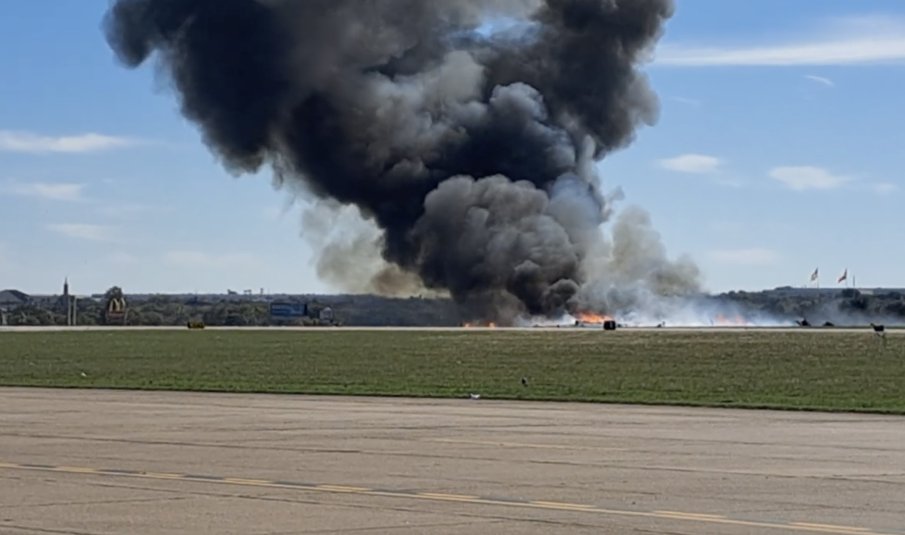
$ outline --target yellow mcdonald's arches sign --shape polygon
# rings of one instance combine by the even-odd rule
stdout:
[[[125,299],[121,298],[112,298],[108,303],[107,307],[107,311],[113,313],[124,312],[126,307]]]

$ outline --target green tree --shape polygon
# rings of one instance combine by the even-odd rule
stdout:
[[[141,316],[141,321],[142,325],[156,326],[165,325],[163,315],[158,312],[152,309],[150,310],[140,310]]]
[[[114,299],[123,299],[124,295],[122,289],[117,286],[113,286],[105,292],[104,299],[104,304],[106,308]]]

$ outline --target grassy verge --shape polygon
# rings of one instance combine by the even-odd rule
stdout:
[[[337,331],[331,332],[257,331],[127,331],[0,333],[0,385],[256,392],[459,397],[474,392],[490,398],[735,406],[905,413],[905,336],[891,335],[884,350],[872,333],[794,332],[636,332],[570,331],[552,332]],[[520,378],[527,377],[529,386],[522,386]]]

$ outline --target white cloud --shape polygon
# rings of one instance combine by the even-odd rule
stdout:
[[[811,166],[787,166],[774,168],[769,171],[769,176],[785,185],[788,188],[796,191],[813,190],[825,190],[836,189],[842,186],[851,180],[849,177],[841,176],[832,174],[823,168]]]
[[[32,183],[13,183],[3,188],[2,191],[21,196],[34,197],[49,200],[73,202],[84,201],[82,193],[86,184],[74,183],[58,183],[34,182]]]
[[[872,64],[905,62],[905,37],[882,40],[865,39],[833,42],[804,43],[800,44],[742,48],[693,48],[681,46],[664,46],[655,64],[670,66],[695,67],[744,66],[796,66]]]
[[[779,253],[771,249],[759,248],[745,248],[741,249],[736,249],[716,250],[709,253],[710,258],[717,263],[729,265],[758,266],[774,265],[779,261],[780,257]]]
[[[827,87],[834,87],[835,83],[831,79],[824,77],[816,75],[810,75],[804,75],[804,78]]]
[[[879,194],[885,194],[892,193],[898,190],[899,186],[896,184],[888,182],[879,182],[871,184],[873,191]]]
[[[90,133],[68,136],[48,136],[25,132],[0,130],[0,151],[36,154],[51,153],[88,153],[127,147],[136,144],[135,140],[119,137]]]
[[[713,156],[699,154],[689,153],[666,159],[660,160],[658,163],[660,167],[672,171],[684,173],[699,174],[711,173],[716,171],[721,164],[721,160]]]
[[[879,64],[905,64],[905,19],[890,17],[855,17],[825,21],[822,27],[810,32],[810,36],[792,42],[740,45],[704,46],[667,43],[659,47],[655,64],[667,66],[692,67],[743,66],[797,66]],[[809,33],[806,28],[798,33]]]
[[[51,224],[47,225],[48,229],[59,234],[72,238],[91,241],[110,241],[114,239],[116,230],[112,227],[103,225],[72,223],[62,223],[60,224]]]
[[[214,254],[201,251],[185,250],[172,250],[164,253],[164,261],[172,266],[190,269],[196,269],[200,268],[211,269],[257,268],[262,265],[262,261],[254,255],[245,253],[236,253]]]

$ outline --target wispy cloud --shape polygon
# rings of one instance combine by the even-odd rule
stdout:
[[[804,76],[805,79],[809,80],[827,87],[834,87],[835,83],[831,79],[821,76],[809,74]]]
[[[796,191],[815,190],[827,190],[836,189],[851,181],[851,178],[833,174],[823,168],[812,166],[786,166],[782,167],[775,167],[769,171],[769,176],[775,180],[779,181],[788,188]]]
[[[692,174],[701,174],[712,173],[718,170],[722,162],[719,158],[713,156],[691,153],[687,153],[674,157],[660,160],[658,164],[660,167],[671,171]]]
[[[811,31],[803,30],[798,33],[811,33],[808,37],[799,40],[782,43],[698,46],[680,43],[665,43],[659,47],[655,65],[686,67],[753,66],[801,66],[879,64],[905,64],[905,20],[896,17],[872,17],[854,17],[824,21],[822,26]]]
[[[877,182],[872,184],[871,183],[871,188],[875,193],[882,194],[887,194],[892,193],[898,191],[899,187],[897,184],[889,182]]]
[[[73,202],[80,202],[85,200],[82,194],[86,184],[76,183],[58,182],[54,183],[48,182],[34,182],[28,183],[12,182],[0,187],[0,193],[4,193],[21,196],[38,198],[47,200]]]
[[[58,224],[51,224],[47,225],[47,229],[64,236],[76,239],[91,241],[112,241],[115,237],[115,229],[111,226],[91,224],[73,223],[60,223]]]
[[[90,133],[66,136],[47,136],[28,132],[0,130],[0,151],[35,154],[56,153],[66,153],[71,154],[96,152],[133,146],[137,143],[134,139]]]
[[[748,266],[763,266],[776,264],[780,258],[780,254],[775,250],[763,248],[743,248],[741,249],[736,249],[714,250],[709,253],[710,258],[718,264]]]

